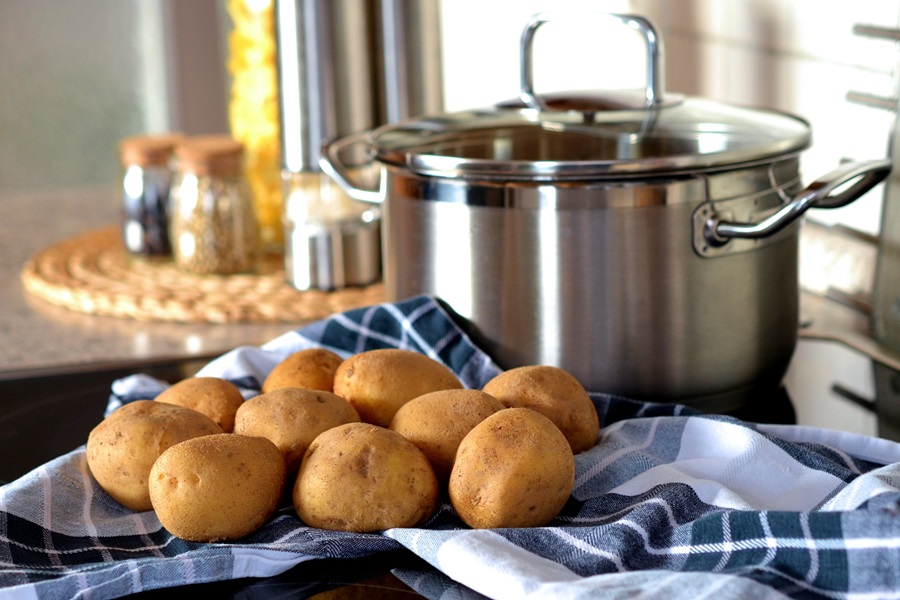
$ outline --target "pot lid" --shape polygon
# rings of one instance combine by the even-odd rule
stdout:
[[[639,176],[720,169],[795,153],[809,146],[811,138],[808,121],[785,113],[738,106],[664,92],[662,42],[652,24],[641,16],[604,13],[601,18],[615,20],[642,33],[647,51],[646,88],[640,92],[608,91],[600,93],[539,96],[533,90],[531,47],[536,29],[553,18],[544,14],[535,14],[526,26],[521,39],[521,100],[486,109],[423,117],[396,124],[389,124],[370,132],[368,149],[376,160],[432,176],[544,180]]]
[[[729,105],[698,98],[676,98],[649,108],[610,108],[591,111],[589,105],[609,105],[608,96],[588,99],[571,97],[544,98],[546,110],[508,105],[494,109],[458,112],[384,126],[371,132],[369,149],[377,160],[429,175],[455,177],[544,179],[614,177],[709,170],[778,157],[801,151],[811,143],[810,126],[805,120],[788,114]],[[553,106],[568,107],[564,110],[551,110]]]

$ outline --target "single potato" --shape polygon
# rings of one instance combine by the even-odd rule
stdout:
[[[237,540],[257,530],[273,515],[281,498],[285,479],[285,466],[281,454],[275,445],[265,438],[225,433],[188,440],[175,445],[163,453],[152,467],[149,478],[149,488],[152,505],[162,525],[174,536],[190,541],[209,542]]]
[[[140,400],[126,404],[114,411],[96,426],[89,434],[86,446],[86,459],[90,472],[101,488],[122,505],[137,512],[152,509],[148,486],[148,478],[153,464],[164,451],[177,443],[196,437],[223,433],[221,428],[206,415],[185,407],[145,400]]]
[[[335,372],[343,359],[335,353],[323,348],[311,348],[298,351],[288,356],[276,365],[263,382],[261,392],[266,393],[285,387],[294,387],[332,392]]]
[[[344,397],[325,391],[288,387],[261,394],[248,400],[238,408],[235,418],[234,434],[265,437],[275,444],[284,457],[288,475],[291,481],[298,471],[302,457],[315,437],[328,429],[347,423],[360,421],[358,413]]]
[[[492,414],[505,408],[499,400],[479,390],[461,389],[459,390],[441,390],[425,394],[411,400],[399,408],[391,422],[390,429],[399,433],[408,439],[424,453],[431,463],[442,486],[447,484],[459,444],[473,427]]]
[[[463,385],[452,371],[439,362],[423,354],[414,351],[397,349],[378,349],[361,352],[344,360],[335,373],[334,392],[348,400],[358,412],[362,421],[387,428],[398,409],[411,399],[433,391],[448,389],[462,389]]]
[[[561,368],[550,366],[535,365],[514,368],[497,375],[483,387],[483,391],[495,397],[508,407],[520,407],[531,408],[549,418],[563,433],[576,454],[592,448],[597,442],[600,426],[597,411],[587,392],[576,378]]]
[[[312,442],[303,458],[293,491],[293,504],[298,515],[307,525],[324,529],[357,532],[371,532],[398,527],[411,527],[423,522],[435,512],[438,500],[438,482],[433,470],[424,454],[401,435],[388,429],[365,423],[349,423],[325,431]]]
[[[451,504],[461,519],[472,528],[519,528],[543,526],[556,517],[565,505],[573,490],[575,473],[574,455],[567,441],[558,428],[545,416],[529,408],[508,408],[495,413],[474,427],[460,444],[448,486]]]
[[[234,416],[239,406],[243,403],[244,399],[239,389],[229,381],[214,377],[192,377],[180,381],[167,388],[156,397],[155,401],[191,408],[208,416],[220,426],[224,432],[229,433],[233,431],[234,423]]]

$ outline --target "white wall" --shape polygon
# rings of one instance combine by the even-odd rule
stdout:
[[[538,90],[556,91],[569,89],[633,87],[643,85],[642,58],[637,52],[631,56],[623,56],[616,46],[624,41],[640,52],[639,40],[631,31],[619,26],[611,26],[590,18],[590,13],[628,11],[628,0],[443,0],[442,5],[442,29],[445,93],[445,110],[452,111],[485,106],[518,97],[520,56],[519,43],[522,30],[532,15],[541,12],[576,16],[575,20],[560,25],[548,24],[540,29],[534,40],[535,84]]]
[[[82,0],[72,3],[49,0],[1,0],[0,11],[0,193],[116,185],[120,175],[118,144],[122,136],[179,129],[188,133],[220,133],[228,130],[224,48],[219,38],[224,0],[142,0],[136,3],[113,0]]]

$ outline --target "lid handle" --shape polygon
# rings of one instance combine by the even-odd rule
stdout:
[[[664,90],[664,70],[661,58],[663,53],[662,41],[652,23],[642,16],[628,14],[600,13],[600,17],[613,19],[638,31],[643,37],[647,49],[646,71],[645,107],[649,108],[662,103]],[[529,107],[546,111],[546,106],[534,92],[533,77],[533,38],[538,28],[549,21],[558,20],[547,13],[539,13],[531,16],[522,33],[520,45],[521,61],[521,83],[520,98]]]

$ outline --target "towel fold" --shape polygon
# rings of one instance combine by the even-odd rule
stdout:
[[[647,403],[592,392],[601,422],[601,438],[594,448],[576,456],[576,483],[571,499],[552,524],[530,529],[470,530],[445,502],[423,527],[362,534],[318,530],[304,525],[290,506],[282,507],[264,527],[237,543],[203,544],[179,540],[163,529],[152,511],[138,513],[123,508],[102,491],[88,474],[83,446],[0,488],[0,597],[113,598],[145,590],[250,577],[271,577],[311,560],[374,557],[398,552],[422,558],[420,568],[397,567],[395,574],[426,598],[569,598],[608,597],[688,599],[766,597],[815,598],[900,596],[900,443],[807,427],[757,425],[726,416],[704,414],[677,404]],[[321,346],[345,356],[375,348],[406,348],[424,353],[450,367],[467,387],[480,388],[501,369],[469,339],[438,300],[425,296],[394,304],[382,304],[338,314],[255,347],[239,347],[204,366],[197,375],[224,377],[239,386],[247,399],[257,394],[266,374],[282,359],[301,348]],[[133,400],[153,397],[168,384],[140,374],[114,382],[107,411]]]

